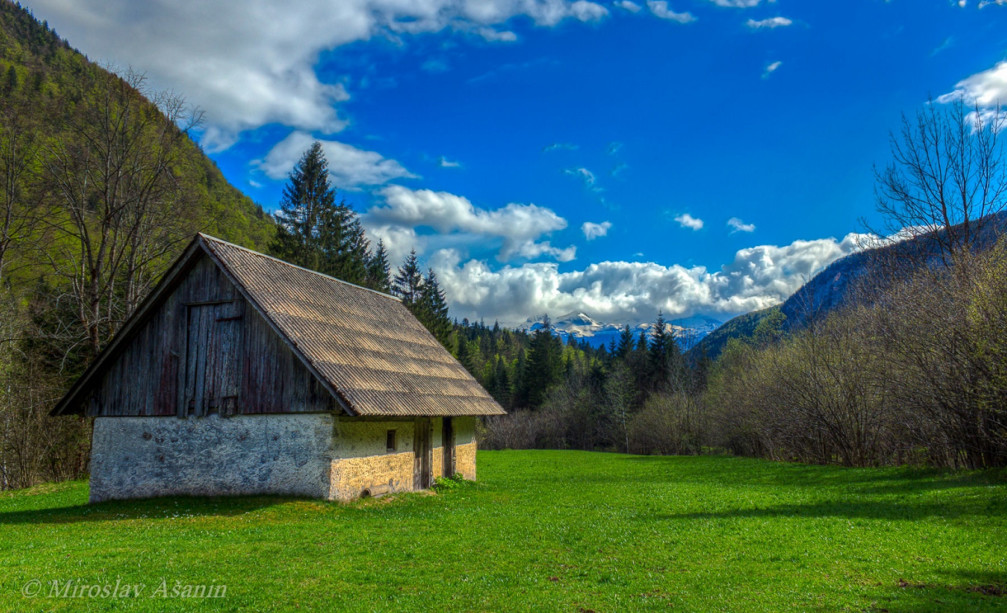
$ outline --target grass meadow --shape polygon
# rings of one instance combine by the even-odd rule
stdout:
[[[649,457],[570,451],[479,452],[479,482],[444,487],[435,494],[405,494],[361,501],[350,505],[277,497],[169,498],[87,505],[87,482],[50,484],[0,495],[0,611],[58,610],[451,611],[956,611],[1007,610],[1007,472],[949,473],[911,469],[851,469],[790,464],[731,457]],[[140,584],[139,595],[126,588]]]

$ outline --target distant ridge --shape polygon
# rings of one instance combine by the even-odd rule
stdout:
[[[879,254],[897,261],[901,258],[926,258],[929,266],[943,266],[935,236],[943,231],[933,233],[854,253],[835,261],[816,275],[780,305],[738,316],[706,336],[691,349],[687,357],[696,360],[704,351],[709,358],[716,359],[731,338],[750,338],[760,322],[773,313],[778,312],[784,314],[783,329],[787,331],[803,327],[812,319],[826,316],[849,303],[859,280],[874,273]],[[982,250],[992,246],[1007,229],[1007,212],[1001,212],[987,219],[975,241],[976,248]]]
[[[572,312],[551,320],[551,326],[555,334],[564,342],[568,342],[571,337],[577,340],[583,340],[593,347],[607,346],[622,333],[625,323],[610,323],[602,322],[583,312]],[[705,316],[699,315],[687,318],[683,318],[667,321],[666,330],[674,334],[679,346],[686,351],[722,324],[720,320]],[[533,332],[543,327],[544,316],[536,319],[529,318],[516,329],[528,332]],[[655,323],[644,323],[630,324],[634,337],[638,338],[641,332],[652,332]]]

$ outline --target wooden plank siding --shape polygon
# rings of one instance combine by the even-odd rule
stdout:
[[[250,308],[222,270],[203,254],[124,347],[107,365],[87,402],[87,414],[93,416],[199,416],[217,412],[222,414],[318,412],[336,410],[334,400],[254,309]]]

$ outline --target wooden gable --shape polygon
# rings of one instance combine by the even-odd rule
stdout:
[[[132,333],[129,339],[105,365],[86,402],[86,413],[90,416],[187,416],[330,411],[338,408],[333,398],[245,299],[221,269],[205,254],[194,260],[173,289]]]

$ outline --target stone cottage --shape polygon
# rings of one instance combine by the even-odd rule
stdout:
[[[469,480],[476,477],[475,417],[505,412],[397,298],[354,285],[201,234],[196,237],[153,292],[53,410],[52,415],[83,414],[94,417],[90,501],[170,495],[285,494],[346,501],[362,496],[429,488],[435,476],[460,474]]]

